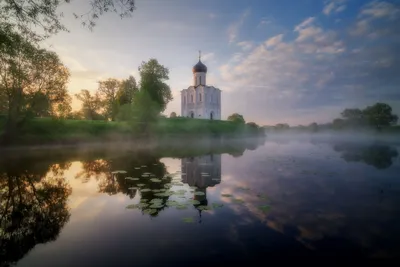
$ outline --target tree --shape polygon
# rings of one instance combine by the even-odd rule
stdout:
[[[227,119],[229,121],[235,122],[236,123],[245,124],[245,120],[244,120],[243,116],[237,113],[234,113],[230,115]]]
[[[8,26],[17,29],[22,34],[35,40],[46,38],[61,31],[67,31],[67,28],[60,22],[60,18],[64,15],[57,13],[57,8],[63,3],[70,3],[70,0],[31,0],[27,1],[21,0],[2,0],[0,3],[0,28]],[[102,14],[109,12],[113,12],[117,14],[122,18],[130,16],[135,9],[135,0],[89,0],[90,11],[82,15],[74,14],[75,18],[79,18],[82,19],[82,25],[87,27],[91,30],[95,27],[96,23],[95,22]],[[34,31],[32,26],[38,27],[45,34],[40,34]],[[0,33],[0,39],[2,37]]]
[[[85,119],[90,120],[98,120],[104,118],[99,114],[101,114],[102,104],[99,96],[97,92],[93,97],[89,91],[84,89],[80,93],[75,95],[78,100],[82,101],[82,114]]]
[[[392,108],[388,104],[382,103],[376,103],[375,105],[371,106],[369,106],[365,109],[362,112],[370,126],[374,127],[379,130],[383,127],[392,125],[396,123],[398,119],[398,115],[392,114]]]
[[[140,90],[142,91],[137,92],[134,98],[132,113],[133,114],[132,119],[133,125],[136,130],[144,134],[149,133],[150,127],[153,123],[157,121],[159,112],[159,103],[155,102],[151,97],[149,93],[145,90]]]
[[[333,120],[332,124],[334,129],[342,129],[344,125],[344,120],[340,118],[337,118]]]
[[[344,118],[346,126],[357,127],[365,125],[365,121],[363,111],[357,108],[355,109],[345,109],[341,114],[342,117]]]
[[[0,36],[2,32],[5,37],[0,44],[0,91],[3,92],[1,96],[7,98],[2,100],[7,108],[7,122],[5,135],[3,138],[8,139],[18,133],[17,129],[29,116],[27,115],[40,111],[42,114],[44,108],[51,109],[57,104],[64,102],[68,95],[66,87],[69,77],[69,71],[61,62],[56,53],[41,49],[16,32],[9,28],[0,28]],[[47,111],[52,114],[52,109]]]
[[[178,115],[174,112],[171,112],[170,117],[171,118],[176,118],[177,116]]]
[[[310,124],[309,127],[312,132],[317,132],[319,127],[318,128],[318,124],[314,122]]]
[[[121,82],[118,80],[113,78],[109,78],[108,80],[102,81],[99,82],[98,92],[101,99],[105,108],[105,114],[104,112],[105,117],[114,121],[118,112],[118,110],[117,93],[121,86]]]
[[[133,102],[133,98],[135,94],[138,90],[137,84],[135,79],[133,76],[129,76],[129,78],[121,82],[120,87],[117,93],[117,99],[120,106],[127,104],[131,104]]]
[[[158,105],[158,113],[163,112],[166,108],[167,104],[173,99],[170,87],[164,82],[169,79],[169,70],[158,62],[156,59],[151,59],[147,62],[142,62],[141,66],[139,67],[139,71],[141,79],[140,84],[140,90],[146,92],[148,97],[156,104]]]

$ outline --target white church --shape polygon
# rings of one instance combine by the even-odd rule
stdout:
[[[200,119],[221,120],[221,90],[212,86],[208,86],[206,82],[207,67],[201,62],[201,54],[199,54],[199,59],[198,63],[194,66],[192,70],[193,74],[193,85],[181,91],[181,117],[187,117]]]

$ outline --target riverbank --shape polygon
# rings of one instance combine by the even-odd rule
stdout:
[[[6,144],[10,147],[60,146],[89,145],[119,143],[153,143],[153,141],[162,142],[166,142],[169,140],[180,140],[185,139],[191,142],[201,139],[220,138],[235,138],[259,136],[264,136],[263,130],[259,128],[255,128],[248,125],[239,124],[228,121],[220,121],[200,120],[184,118],[161,118],[156,122],[149,125],[149,130],[146,135],[140,134],[127,122],[90,121],[84,120],[59,120],[48,118],[36,118],[25,123],[11,144]],[[0,133],[4,130],[4,125],[0,128]]]

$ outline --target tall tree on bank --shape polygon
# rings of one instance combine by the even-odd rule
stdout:
[[[0,44],[0,89],[3,93],[1,95],[7,98],[4,101],[7,108],[7,124],[3,142],[16,135],[18,126],[25,121],[29,114],[36,111],[39,105],[46,106],[51,109],[57,104],[64,102],[68,95],[66,87],[70,75],[68,70],[61,62],[57,54],[38,47],[9,27],[4,28],[0,28],[0,36],[5,37]]]
[[[98,92],[103,102],[104,108],[105,108],[105,112],[104,114],[107,119],[111,119],[113,122],[118,112],[118,107],[117,94],[121,86],[121,82],[118,80],[113,78],[109,78],[108,80],[102,81],[99,82]]]
[[[229,116],[228,116],[227,120],[230,121],[237,123],[244,124],[245,124],[245,120],[242,115],[241,115],[237,113],[234,113]]]
[[[156,59],[151,59],[147,62],[143,62],[139,68],[140,78],[141,78],[140,85],[140,90],[146,92],[153,102],[155,102],[158,106],[158,112],[163,112],[166,108],[167,104],[173,99],[170,87],[165,83],[169,78],[169,70],[158,62]]]
[[[0,27],[10,26],[26,37],[37,41],[41,39],[46,38],[61,31],[67,31],[67,29],[60,20],[64,15],[56,10],[63,4],[69,4],[71,0],[0,0]],[[82,25],[92,30],[96,24],[96,20],[102,15],[108,12],[113,12],[122,18],[129,17],[135,9],[135,0],[85,0],[87,1],[78,0],[88,4],[89,11],[83,14],[73,14],[76,18],[82,20]],[[38,29],[44,34],[40,34],[34,30]]]
[[[133,76],[129,76],[129,78],[121,82],[120,87],[117,93],[117,99],[118,103],[120,106],[132,103],[134,98],[135,93],[138,91],[136,80]]]
[[[368,123],[373,127],[374,127],[379,130],[386,126],[390,126],[396,123],[398,119],[398,115],[392,114],[392,109],[388,104],[382,103],[376,103],[375,105],[371,106],[369,106],[363,110],[363,114]]]
[[[98,93],[97,92],[92,97],[91,93],[88,90],[84,89],[79,93],[74,96],[79,100],[82,101],[82,109],[81,113],[82,113],[84,119],[91,120],[98,120],[103,119],[103,116],[101,116],[102,101],[101,100]]]

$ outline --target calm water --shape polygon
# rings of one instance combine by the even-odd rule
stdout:
[[[399,146],[372,142],[346,142],[278,140],[269,139],[264,142],[211,146],[198,149],[169,149],[141,152],[129,149],[47,151],[43,153],[3,157],[0,162],[1,216],[0,266],[128,266],[237,266],[245,266],[254,262],[267,263],[276,260],[295,260],[299,258],[331,260],[335,259],[360,260],[374,258],[397,260],[400,252],[400,173]]]

